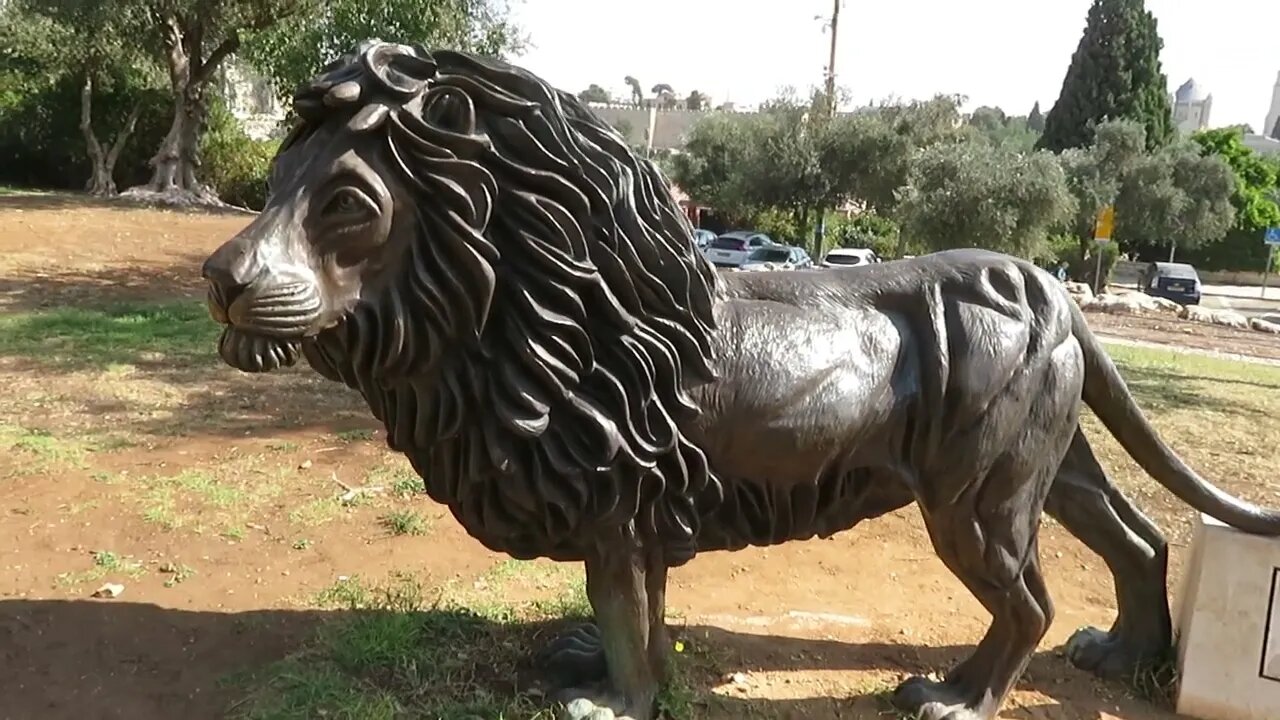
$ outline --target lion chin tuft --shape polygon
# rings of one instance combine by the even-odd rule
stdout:
[[[229,365],[243,372],[252,373],[263,373],[294,365],[300,357],[302,344],[298,341],[262,335],[246,332],[229,326],[224,329],[218,347],[220,357]]]

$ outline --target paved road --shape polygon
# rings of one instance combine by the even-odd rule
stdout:
[[[1202,304],[1205,308],[1231,310],[1249,317],[1258,317],[1280,322],[1280,287],[1267,287],[1264,298],[1262,288],[1254,286],[1212,285],[1202,285]],[[1116,282],[1114,286],[1136,289],[1136,284],[1129,282]]]

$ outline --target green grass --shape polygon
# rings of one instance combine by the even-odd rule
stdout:
[[[396,510],[388,513],[382,517],[380,521],[384,528],[394,535],[407,535],[418,536],[425,535],[430,529],[430,521],[415,510]]]
[[[29,428],[0,422],[0,449],[11,451],[19,473],[43,472],[55,467],[67,467],[80,468],[84,467],[86,454],[94,449],[93,444],[79,438],[63,438],[45,430]]]
[[[83,583],[96,581],[108,578],[138,578],[146,572],[142,563],[126,555],[121,555],[112,551],[94,551],[92,555],[93,563],[91,568],[86,571],[62,573],[57,577],[59,584],[66,586],[73,586]]]
[[[567,582],[552,600],[508,604],[494,588],[475,592],[448,585],[429,599],[414,578],[396,574],[388,582],[371,584],[356,576],[323,589],[313,601],[319,607],[341,611],[328,620],[305,646],[294,655],[255,674],[238,678],[246,692],[234,716],[246,720],[289,720],[322,717],[374,720],[409,718],[449,720],[555,720],[555,711],[545,701],[517,692],[519,670],[536,647],[571,622],[581,622],[591,614],[582,581]],[[659,706],[666,720],[693,720],[710,700],[699,695],[687,678],[694,674],[707,675],[711,654],[691,642],[679,641],[673,654],[674,679],[660,695]]]
[[[369,441],[373,439],[375,434],[372,430],[366,429],[353,429],[336,432],[336,437],[340,440],[348,443],[365,441]]]
[[[188,468],[174,475],[142,477],[128,494],[136,499],[142,518],[167,530],[188,529],[196,533],[216,532],[226,539],[242,540],[246,533],[244,528],[266,504],[280,493],[284,467],[270,464],[259,456],[239,455],[222,460],[215,469]]]
[[[317,632],[312,641],[295,655],[248,679],[247,695],[234,716],[248,720],[299,720],[322,717],[374,720],[411,717],[445,720],[554,720],[554,713],[531,699],[512,694],[512,673],[542,620],[537,609],[487,604],[472,607],[444,597],[426,598],[420,585],[407,576],[398,576],[383,585],[368,585],[356,576],[322,591],[316,601],[323,607],[341,610]]]
[[[144,364],[148,362],[183,363],[215,363],[218,327],[209,317],[205,306],[198,301],[187,300],[175,302],[120,304],[100,309],[66,307],[0,315],[0,355],[21,358],[50,368],[107,370],[115,366]]]

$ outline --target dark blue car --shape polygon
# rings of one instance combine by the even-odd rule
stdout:
[[[1141,274],[1139,283],[1141,290],[1148,295],[1165,298],[1186,305],[1199,305],[1201,298],[1201,282],[1197,272],[1193,266],[1183,263],[1161,262],[1150,262]]]

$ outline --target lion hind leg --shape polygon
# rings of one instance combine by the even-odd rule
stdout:
[[[965,496],[978,498],[976,506],[968,504],[921,508],[937,555],[992,615],[992,623],[972,655],[954,668],[941,683],[913,676],[896,689],[893,700],[899,708],[925,720],[993,720],[1023,671],[1052,621],[1053,608],[1040,573],[1037,536],[1040,514],[1054,471],[1047,467],[1028,474],[1015,472],[1017,463],[1006,460],[980,481],[982,488]]]
[[[1073,665],[1106,678],[1132,677],[1134,672],[1164,655],[1172,645],[1172,627],[1167,590],[1168,547],[1158,528],[1115,487],[1098,462],[1081,430],[1077,428],[1046,502],[1046,511],[1106,563],[1113,577],[1118,611],[1116,620],[1108,632],[1094,627],[1081,628],[1069,639],[1065,650]]]

